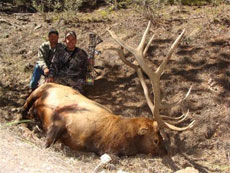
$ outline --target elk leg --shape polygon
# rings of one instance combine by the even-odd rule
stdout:
[[[56,143],[57,140],[61,138],[66,131],[66,128],[63,126],[53,124],[49,129],[47,135],[47,139],[45,147],[47,148]]]

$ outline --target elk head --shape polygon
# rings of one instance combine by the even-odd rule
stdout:
[[[160,78],[163,73],[166,66],[174,51],[178,45],[179,42],[182,38],[184,34],[185,30],[184,29],[174,42],[169,50],[166,58],[162,62],[158,68],[154,71],[148,66],[144,59],[146,55],[148,49],[153,40],[154,34],[146,45],[145,42],[150,29],[150,21],[137,48],[134,48],[128,45],[113,32],[112,30],[108,29],[108,31],[114,40],[122,47],[121,49],[112,47],[108,49],[117,51],[121,59],[124,63],[132,68],[136,71],[143,89],[146,100],[149,107],[152,113],[153,117],[157,122],[162,136],[165,141],[167,141],[167,137],[164,132],[164,128],[166,128],[177,131],[183,131],[189,129],[193,127],[195,121],[193,121],[185,127],[179,127],[175,125],[183,122],[188,115],[189,111],[185,114],[179,117],[173,117],[160,115],[160,109],[170,108],[180,103],[187,98],[190,93],[191,87],[184,98],[174,103],[169,104],[165,104],[161,103],[160,82]],[[154,95],[154,99],[152,100],[150,99],[149,90],[147,86],[143,74],[143,70],[149,79],[151,84]],[[127,50],[134,55],[138,65],[133,64],[126,59],[123,49]]]

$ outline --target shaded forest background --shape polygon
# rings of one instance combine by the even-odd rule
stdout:
[[[158,8],[162,8],[165,5],[186,5],[191,6],[198,5],[205,5],[209,4],[214,5],[218,5],[222,3],[224,3],[228,4],[230,1],[228,0],[2,0],[2,3],[9,3],[16,6],[20,13],[21,12],[25,11],[34,12],[50,12],[57,11],[61,12],[66,11],[83,11],[92,10],[98,8],[102,6],[110,6],[110,9],[117,9],[126,8],[131,5],[134,6],[147,8],[151,8],[155,10]]]

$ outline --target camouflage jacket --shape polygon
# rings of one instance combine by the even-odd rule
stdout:
[[[68,78],[70,78],[74,80],[81,79],[86,79],[87,70],[88,62],[88,57],[87,53],[83,50],[79,48],[76,47],[74,51],[68,51],[66,48],[62,51],[58,50],[56,51],[51,64],[49,73],[49,77],[53,77],[64,76]]]
[[[57,49],[58,50],[63,50],[65,47],[66,46],[62,43],[58,43],[56,47],[57,48],[51,48],[50,44],[49,42],[45,42],[39,47],[38,54],[38,59],[37,64],[44,70],[46,68],[50,68],[51,61]]]

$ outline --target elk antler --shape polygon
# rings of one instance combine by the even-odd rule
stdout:
[[[151,70],[147,65],[144,59],[144,58],[149,47],[154,37],[153,35],[146,46],[145,47],[145,43],[150,27],[150,20],[148,24],[148,25],[137,48],[134,48],[128,45],[113,32],[112,30],[107,30],[110,34],[119,45],[127,50],[133,54],[138,63],[138,66],[131,63],[125,59],[125,55],[124,54],[123,49],[113,48],[109,48],[117,51],[123,62],[133,68],[137,73],[144,91],[144,94],[147,101],[147,103],[154,117],[158,123],[160,129],[163,130],[164,127],[177,131],[183,131],[192,128],[194,125],[194,121],[193,121],[188,125],[184,127],[178,127],[174,125],[183,122],[184,120],[188,115],[188,113],[177,118],[171,118],[167,116],[160,116],[160,109],[171,107],[175,105],[180,103],[187,98],[190,93],[191,89],[191,87],[188,92],[184,98],[172,104],[164,105],[161,103],[160,90],[160,78],[163,73],[166,66],[174,51],[178,45],[184,34],[185,30],[182,31],[182,32],[177,38],[172,45],[166,57],[157,69],[156,71]],[[149,91],[143,76],[142,71],[144,71],[149,78],[151,83],[154,95],[154,98],[153,103],[149,96]]]

